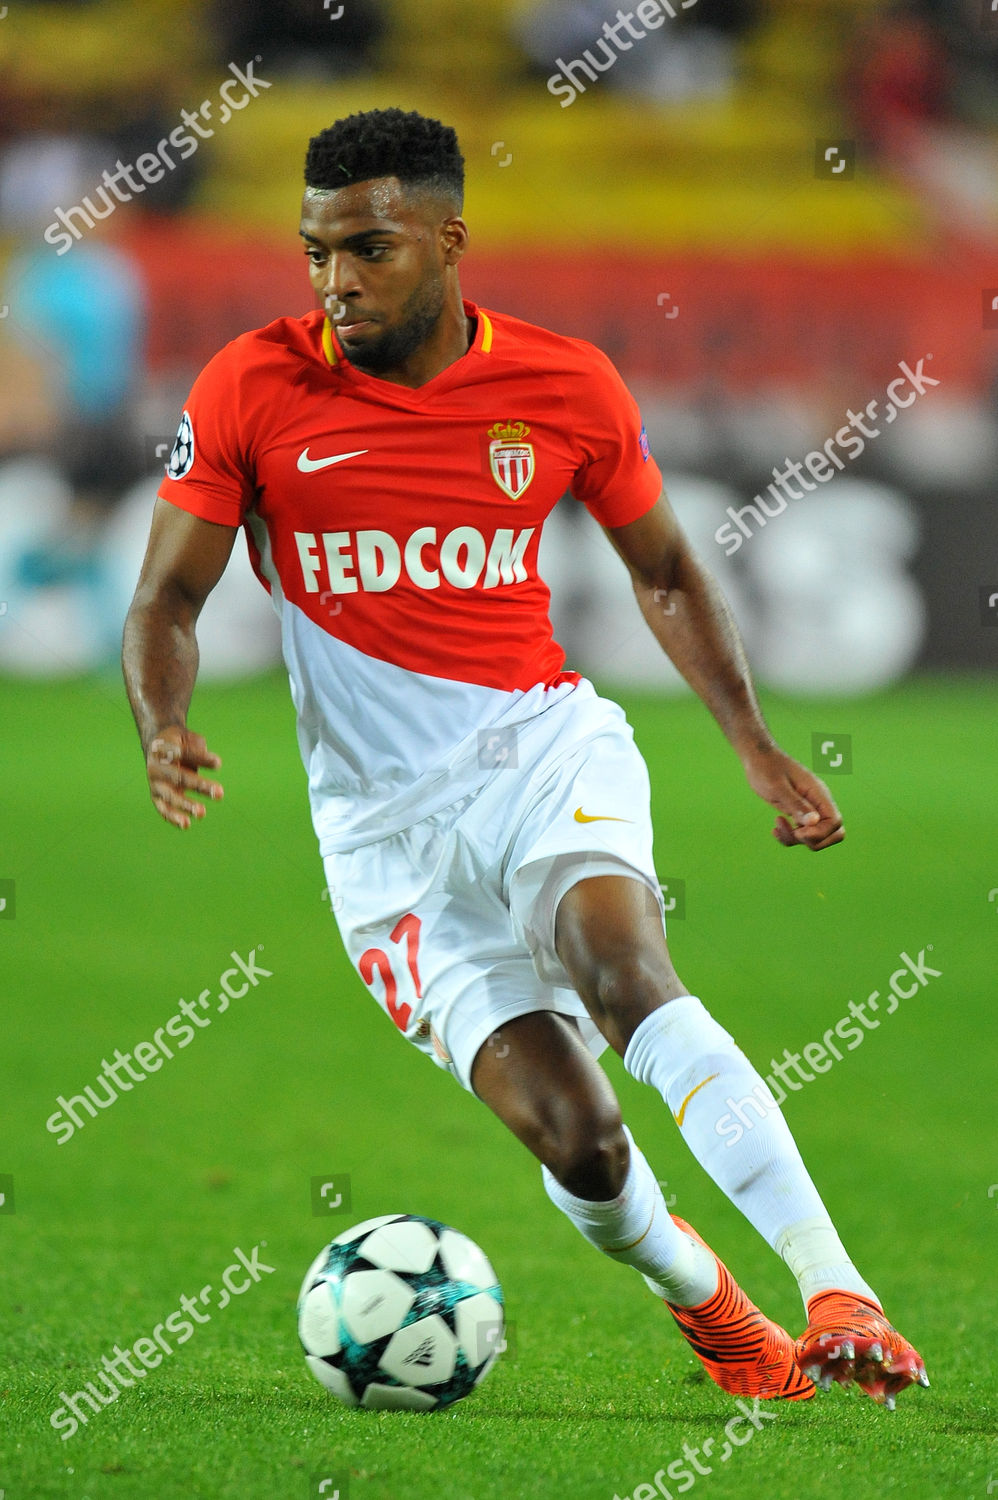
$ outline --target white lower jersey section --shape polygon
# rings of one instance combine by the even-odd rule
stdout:
[[[488,779],[506,740],[530,734],[534,721],[576,689],[572,680],[547,688],[541,683],[525,691],[507,691],[411,671],[367,654],[321,629],[298,607],[275,594],[275,604],[281,616],[283,651],[297,715],[299,746],[307,773],[313,822],[323,856],[385,836],[477,789]]]
[[[623,712],[584,681],[514,736],[515,759],[493,767],[479,789],[373,843],[326,855],[323,869],[347,953],[376,1000],[408,1039],[470,1089],[471,1066],[478,1051],[503,1022],[530,1011],[551,1010],[576,1018],[584,1039],[596,1055],[606,1046],[554,951],[555,916],[560,898],[580,879],[599,874],[629,875],[644,880],[663,909],[653,861],[648,773]]]

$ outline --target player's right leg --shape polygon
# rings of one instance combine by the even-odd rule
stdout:
[[[617,1100],[602,1068],[596,1063],[571,1021],[550,1011],[536,1011],[503,1023],[478,1051],[470,1072],[474,1091],[541,1162],[547,1194],[592,1244],[612,1258],[640,1270],[651,1288],[665,1301],[679,1328],[713,1380],[729,1393],[771,1399],[806,1399],[814,1394],[814,1384],[795,1364],[793,1339],[754,1305],[719,1260],[688,1224],[668,1214],[658,1181],[621,1119]]]

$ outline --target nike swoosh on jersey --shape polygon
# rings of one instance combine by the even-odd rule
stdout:
[[[306,473],[314,472],[349,459],[365,454],[371,450],[357,450],[353,452],[334,455],[323,459],[310,459],[308,455],[308,446],[300,455],[297,461],[297,466],[300,471]]]
[[[575,811],[574,816],[574,820],[579,823],[588,823],[596,821],[621,821],[630,823],[632,820],[625,819],[608,815],[586,815],[583,811],[581,805]]]

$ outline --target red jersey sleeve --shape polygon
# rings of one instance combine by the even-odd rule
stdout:
[[[572,415],[583,459],[569,488],[573,496],[582,502],[603,527],[623,526],[647,513],[662,491],[662,476],[651,454],[637,404],[610,360],[594,346],[586,346],[589,356]]]
[[[246,452],[241,370],[234,343],[229,345],[213,357],[201,372],[191,389],[164,479],[158,491],[159,497],[208,521],[238,528],[256,492]]]

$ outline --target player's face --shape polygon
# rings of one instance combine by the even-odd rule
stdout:
[[[450,216],[435,198],[408,194],[394,177],[352,185],[336,191],[306,190],[300,227],[313,288],[322,300],[343,349],[353,365],[375,374],[397,369],[429,339],[439,324],[446,300],[448,268],[457,264],[467,236],[462,219]]]

